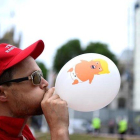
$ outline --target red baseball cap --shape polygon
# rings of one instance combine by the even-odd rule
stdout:
[[[12,45],[4,43],[0,44],[0,75],[7,69],[15,65],[23,60],[29,56],[33,57],[35,59],[43,52],[44,48],[44,42],[41,40],[39,40],[37,41],[28,47],[26,49],[22,50]]]

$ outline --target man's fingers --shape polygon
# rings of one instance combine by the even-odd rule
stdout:
[[[51,88],[47,91],[46,92],[44,95],[44,99],[48,99],[49,98],[53,95],[55,88],[53,87]]]
[[[55,100],[60,98],[58,94],[56,94],[52,95],[49,99],[50,100]]]
[[[54,92],[55,88],[53,87],[54,88],[50,88],[44,95],[44,97],[41,104],[43,105],[41,106],[46,106],[46,104],[50,104],[51,106],[60,105],[67,106],[67,102],[61,99],[58,94],[54,94]]]
[[[58,98],[54,100],[51,100],[50,105],[51,103],[51,107],[53,108],[56,107],[54,108],[58,107],[56,108],[61,107],[63,107],[61,106],[67,107],[67,102],[61,99],[62,98]]]

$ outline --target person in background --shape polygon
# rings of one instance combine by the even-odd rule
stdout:
[[[66,101],[62,100],[57,94],[53,95],[55,88],[53,87],[48,90],[48,83],[43,77],[42,72],[38,65],[36,64],[35,59],[43,52],[44,46],[44,42],[41,40],[39,40],[23,50],[20,49],[15,46],[8,44],[4,43],[0,44],[0,140],[35,140],[35,138],[26,124],[30,116],[39,115],[44,114],[46,120],[49,126],[51,136],[51,140],[69,140],[68,125],[69,127],[69,118],[68,109]]]
[[[110,119],[108,123],[108,128],[109,134],[114,134],[115,130],[115,120],[114,119]]]
[[[125,119],[121,119],[118,124],[118,130],[119,136],[120,134],[119,140],[125,140],[124,135],[126,134],[128,125],[126,120]]]
[[[92,121],[92,125],[94,129],[94,132],[95,136],[99,135],[101,127],[101,122],[100,118],[96,117],[97,118],[93,118]]]

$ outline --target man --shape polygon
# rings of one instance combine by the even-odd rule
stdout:
[[[53,95],[54,91],[54,87],[49,89],[47,87],[48,83],[42,76],[41,70],[36,63],[34,59],[36,59],[42,52],[44,48],[44,44],[42,40],[38,40],[38,41],[34,43],[24,50],[22,50],[14,46],[7,44],[0,44],[0,140],[34,140],[34,138],[26,123],[29,117],[35,115],[40,115],[43,113],[50,128],[51,140],[69,140],[68,128],[69,122],[67,103],[61,99],[57,94]]]

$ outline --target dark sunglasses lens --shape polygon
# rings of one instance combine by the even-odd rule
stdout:
[[[41,78],[41,74],[39,72],[35,72],[33,75],[33,83],[36,84],[40,84]]]

